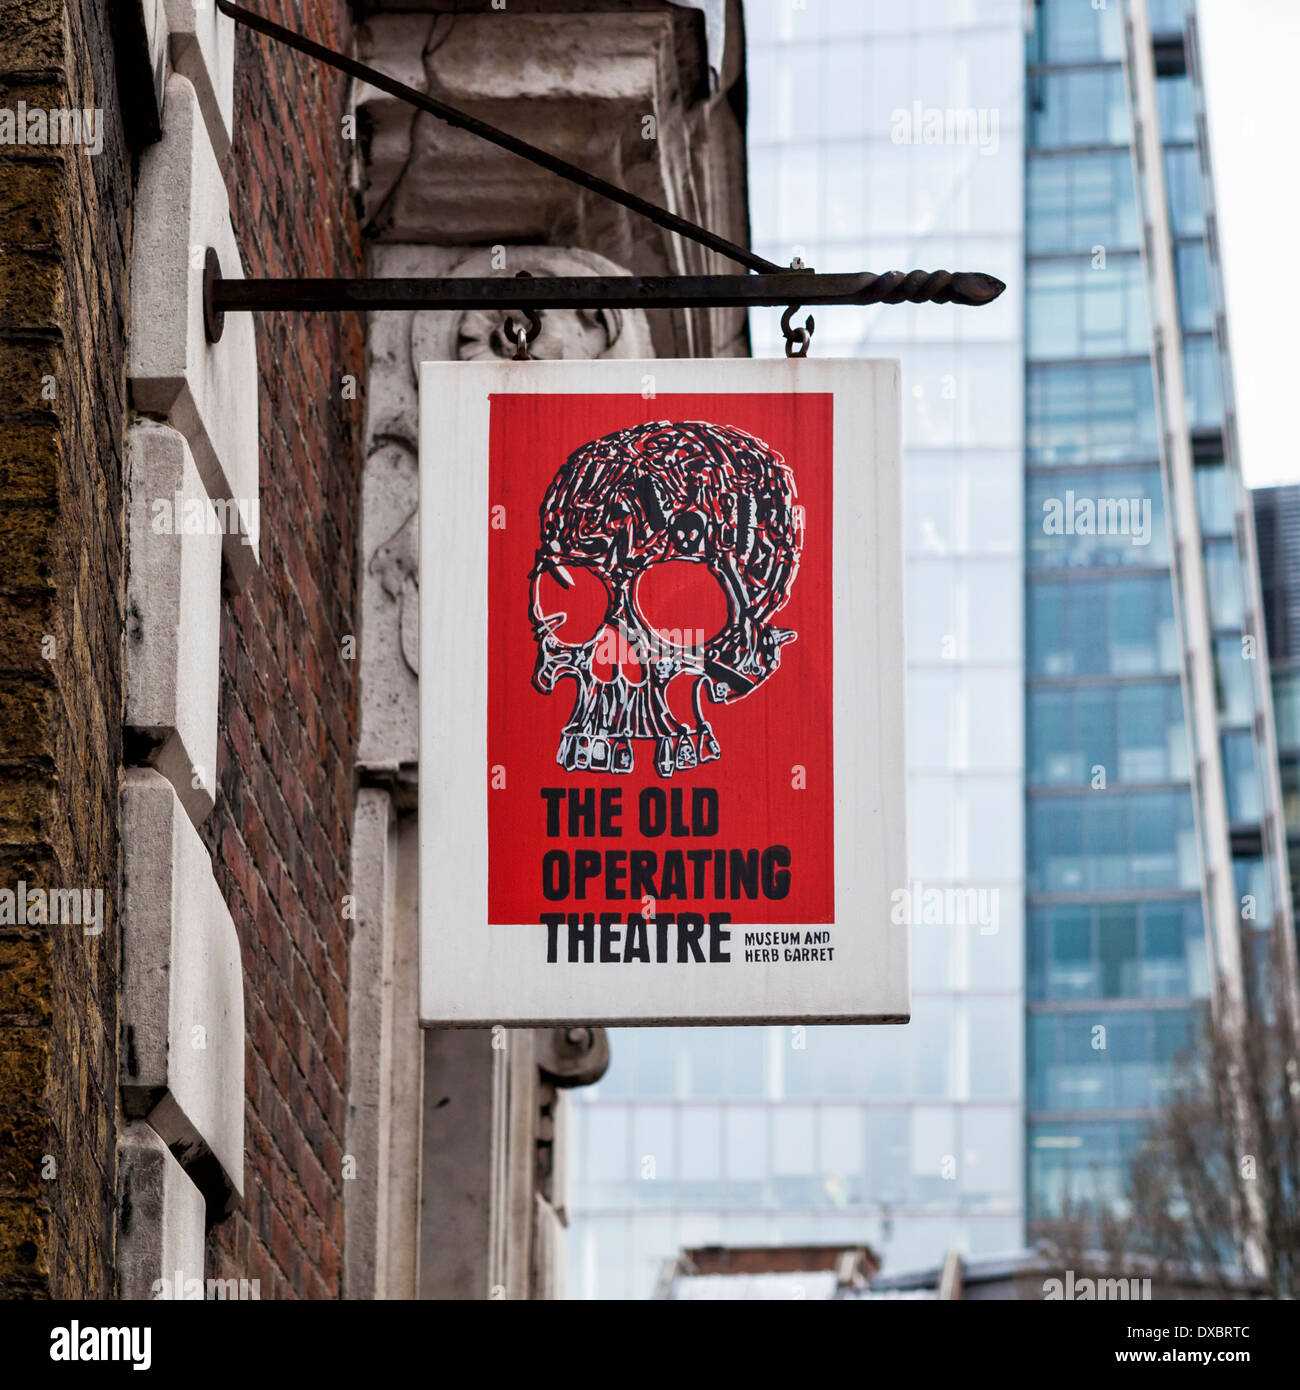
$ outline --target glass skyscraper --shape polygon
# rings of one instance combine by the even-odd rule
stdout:
[[[1286,828],[1293,910],[1300,895],[1300,484],[1255,489],[1252,496],[1257,534],[1261,585],[1266,622],[1283,814]]]
[[[977,268],[1005,279],[1009,289],[992,307],[886,306],[819,310],[813,353],[901,358],[903,372],[910,878],[925,887],[977,889],[981,918],[912,926],[914,1013],[908,1027],[640,1030],[615,1033],[610,1073],[574,1102],[570,1291],[585,1297],[648,1297],[663,1259],[696,1245],[871,1243],[890,1273],[940,1261],[950,1248],[972,1255],[1016,1252],[1069,1202],[1121,1192],[1124,1163],[1218,979],[1240,979],[1237,941],[1290,924],[1277,773],[1251,514],[1237,469],[1193,25],[1178,4],[1079,0],[749,0],[750,195],[757,251],[783,264],[798,256],[819,270]],[[781,352],[775,311],[754,315],[755,355]]]

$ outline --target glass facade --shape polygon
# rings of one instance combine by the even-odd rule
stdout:
[[[573,1098],[571,1292],[584,1297],[648,1297],[664,1259],[694,1244],[870,1242],[891,1272],[939,1262],[950,1248],[974,1255],[1015,1252],[1068,1203],[1121,1196],[1126,1165],[1210,999],[1213,971],[1195,730],[1179,616],[1194,597],[1208,612],[1235,888],[1267,918],[1272,910],[1256,687],[1243,640],[1252,622],[1245,493],[1230,453],[1226,366],[1216,345],[1217,290],[1197,133],[1201,100],[1184,62],[1182,0],[1148,0],[1157,57],[1153,121],[1160,131],[1197,522],[1206,593],[1190,597],[1173,559],[1174,521],[1164,479],[1167,384],[1155,379],[1144,205],[1134,175],[1135,122],[1124,67],[1122,7],[1069,0],[749,1],[750,179],[755,249],[781,264],[797,255],[820,270],[959,267],[989,270],[1009,284],[1000,301],[976,312],[908,305],[818,311],[814,354],[900,357],[903,372],[910,877],[930,887],[971,889],[986,909],[979,924],[912,927],[914,1009],[908,1028],[639,1030],[615,1033],[608,1077]],[[753,316],[755,355],[779,355],[778,313]],[[1300,731],[1283,775],[1300,809]],[[931,114],[965,138],[913,138]],[[1278,708],[1300,711],[1297,676]]]
[[[1300,907],[1300,484],[1255,490],[1253,499],[1272,686],[1272,697],[1292,900]],[[1242,700],[1240,718],[1247,715],[1251,707]]]
[[[1242,918],[1215,929],[1273,925],[1262,757],[1253,680],[1245,492],[1227,457],[1223,381],[1231,378],[1217,348],[1203,162],[1196,145],[1198,96],[1188,71],[1182,3],[1148,3],[1156,75],[1154,109],[1141,114],[1158,131],[1183,371],[1181,402],[1154,375],[1148,278],[1156,256],[1143,228],[1163,225],[1143,204],[1131,149],[1136,125],[1124,72],[1123,8],[1037,0],[1028,48],[1026,410],[1027,1186],[1029,1233],[1073,1204],[1116,1197],[1146,1112],[1163,1102],[1177,1058],[1190,1049],[1213,986],[1202,836],[1225,821]],[[1207,613],[1226,807],[1196,811],[1201,786],[1179,616]],[[1171,520],[1160,451],[1178,456],[1172,436],[1160,439],[1161,417],[1170,431],[1186,429],[1185,452],[1194,469],[1195,518],[1185,531],[1202,552],[1205,592],[1191,593],[1188,575],[1171,568]],[[1097,519],[1069,534],[1046,520],[1068,497]]]
[[[1023,21],[1020,0],[789,4],[789,0],[748,0],[749,166],[755,250],[784,265],[796,255],[822,271],[923,266],[990,270],[1010,286],[999,302],[977,311],[906,305],[817,310],[814,355],[898,357],[903,362],[907,592],[910,875],[930,886],[971,888],[982,894],[985,922],[912,927],[914,1009],[909,1028],[636,1030],[613,1035],[611,1071],[598,1087],[575,1093],[570,1291],[585,1297],[647,1297],[663,1260],[690,1244],[870,1241],[894,1271],[940,1259],[954,1245],[978,1254],[1018,1249],[1023,1237],[1023,401]],[[753,315],[754,355],[781,355],[778,311]],[[925,144],[922,126],[935,112],[966,139]]]
[[[1108,1187],[1119,1181],[1138,1113],[1162,1095],[1177,1048],[1187,1043],[1189,1014],[1206,989],[1199,865],[1155,405],[1149,321],[1119,4],[1098,10],[1063,0],[1043,0],[1028,43],[1026,334],[1027,657],[1027,1190],[1030,1221],[1062,1214],[1063,1203],[1083,1201],[1100,1153]],[[1049,509],[1069,498],[1127,498],[1130,524],[1066,534],[1048,526]],[[1151,518],[1146,544],[1132,524],[1132,512]]]

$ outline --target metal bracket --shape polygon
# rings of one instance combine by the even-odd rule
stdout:
[[[204,268],[205,327],[210,341],[219,341],[225,312],[302,311],[464,310],[477,308],[522,309],[530,316],[541,309],[772,307],[823,304],[922,303],[984,305],[1004,291],[1004,282],[980,272],[923,271],[818,275],[797,263],[787,270],[729,240],[369,66],[323,46],[228,0],[215,0],[219,11],[245,26],[554,173],[758,273],[745,275],[547,277],[534,279],[524,287],[514,278],[370,279],[223,279],[214,252],[209,249]],[[803,329],[787,330],[806,354],[812,318]]]
[[[205,256],[202,292],[202,300],[205,335],[209,343],[219,342],[224,329],[224,310],[218,307],[216,300],[217,287],[222,283],[221,267],[217,251],[211,247],[207,247]]]
[[[1006,286],[997,278],[977,272],[907,272],[828,274],[783,270],[771,274],[707,276],[626,276],[488,277],[313,279],[224,279],[212,254],[205,261],[204,302],[210,341],[219,340],[223,314],[249,311],[524,310],[601,308],[782,307],[801,305],[900,303],[983,305],[999,296]]]

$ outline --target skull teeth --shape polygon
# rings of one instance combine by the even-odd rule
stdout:
[[[612,737],[598,730],[567,732],[561,736],[556,762],[567,771],[600,771],[622,774],[631,773],[636,765],[632,740],[624,737]],[[654,765],[661,776],[670,778],[677,770],[687,770],[720,758],[720,748],[708,724],[692,731],[655,739]]]
[[[567,733],[562,735],[557,755],[557,763],[569,771],[605,771],[622,774],[632,772],[634,765],[634,755],[630,740],[626,738],[612,738],[598,731],[590,733],[585,732]]]
[[[720,755],[720,750],[711,730],[706,724],[694,731],[671,737],[663,737],[656,740],[655,767],[662,777],[671,777],[676,770],[689,770],[704,763],[717,759]]]

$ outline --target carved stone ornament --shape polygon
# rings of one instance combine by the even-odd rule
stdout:
[[[639,359],[654,356],[644,314],[635,310],[600,309],[572,311],[543,311],[540,334],[527,346],[530,357],[543,360]],[[507,317],[522,325],[523,313],[483,309],[454,314],[423,312],[412,315],[411,358],[413,365],[426,360],[476,360],[514,357],[516,344],[504,331]],[[555,276],[616,275],[629,273],[600,255],[580,250],[504,247],[471,251],[447,273],[467,277]]]
[[[611,1057],[606,1029],[599,1027],[570,1026],[536,1030],[537,1063],[543,1079],[562,1089],[596,1084],[607,1070]]]

